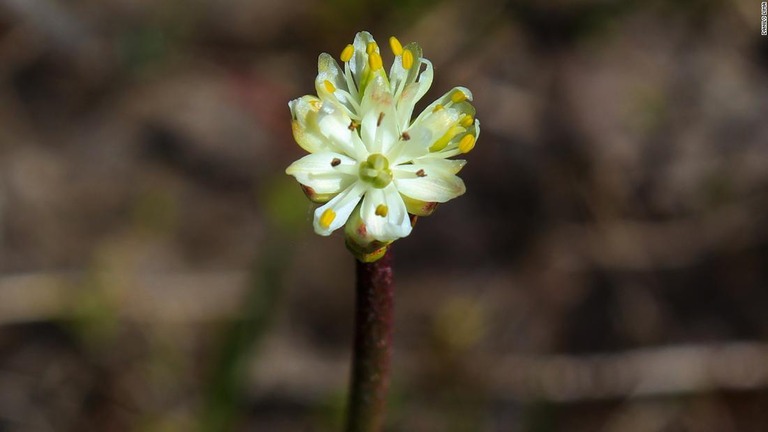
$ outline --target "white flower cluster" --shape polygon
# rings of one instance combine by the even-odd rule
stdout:
[[[472,151],[480,131],[470,91],[462,87],[456,87],[434,102],[412,121],[415,103],[428,91],[433,79],[433,65],[422,57],[422,50],[415,42],[404,46],[394,37],[390,38],[390,46],[395,57],[388,76],[385,72],[379,48],[369,32],[359,32],[352,44],[345,47],[340,56],[343,68],[327,53],[320,54],[315,84],[318,96],[307,95],[290,102],[293,134],[298,144],[310,153],[289,166],[285,172],[295,177],[311,200],[323,204],[314,212],[314,230],[321,235],[327,235],[346,224],[347,237],[362,247],[372,242],[381,245],[409,235],[412,228],[409,213],[419,216],[429,215],[438,203],[442,203],[465,193],[464,182],[456,175],[466,162],[447,158]]]

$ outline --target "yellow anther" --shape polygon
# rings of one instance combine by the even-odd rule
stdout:
[[[412,67],[414,62],[414,58],[412,52],[407,49],[402,52],[402,62],[403,68],[407,70],[411,68]]]
[[[371,54],[375,52],[376,52],[377,48],[378,48],[376,43],[374,42],[369,42],[367,45],[366,49],[366,53],[370,55]]]
[[[463,91],[457,90],[451,96],[451,101],[455,103],[458,103],[466,100],[467,96]]]
[[[341,53],[340,58],[343,62],[347,62],[350,61],[354,53],[354,49],[353,45],[349,44],[343,49]]]
[[[464,129],[458,126],[452,127],[429,148],[429,152],[435,152],[443,150],[448,144],[455,136],[464,131]]]
[[[327,92],[332,93],[334,93],[336,90],[335,86],[329,80],[325,80],[323,84]]]
[[[443,109],[444,108],[443,105],[439,104],[438,104],[433,108],[432,113],[437,112]]]
[[[461,153],[467,153],[473,149],[475,145],[475,138],[472,134],[467,134],[459,141],[458,148]]]
[[[311,100],[309,103],[311,107],[314,111],[319,111],[322,107],[322,102],[318,100]]]
[[[319,219],[319,225],[324,229],[328,229],[330,225],[336,217],[336,212],[328,207],[322,214]]]
[[[459,124],[464,127],[467,128],[474,124],[474,120],[473,116],[469,115],[466,115],[461,119]]]
[[[373,52],[369,54],[369,58],[368,59],[369,65],[372,71],[380,70],[383,66],[383,62],[381,57],[378,53],[374,52]]]
[[[393,36],[389,38],[389,40],[390,46],[392,51],[395,56],[400,56],[403,52],[403,48],[399,40],[394,36]]]
[[[376,207],[375,211],[375,215],[382,217],[386,217],[388,213],[388,208],[385,204],[380,204]]]

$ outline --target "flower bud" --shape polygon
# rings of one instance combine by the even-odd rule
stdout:
[[[323,204],[329,201],[335,194],[319,194],[312,188],[308,186],[300,184],[301,189],[307,197],[311,201],[318,204]]]
[[[383,257],[392,242],[384,242],[374,239],[368,231],[365,223],[360,214],[359,205],[351,214],[345,226],[345,243],[348,249],[359,261],[367,263],[373,262]]]
[[[403,195],[402,197],[406,206],[408,213],[417,216],[428,216],[432,214],[435,210],[438,204],[437,202],[428,202],[414,199]]]

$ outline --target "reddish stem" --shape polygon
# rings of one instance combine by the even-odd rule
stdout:
[[[348,411],[347,432],[378,432],[382,429],[390,372],[390,362],[392,346],[393,312],[393,280],[391,247],[382,258],[372,263],[363,263],[356,260],[356,307],[352,378]]]

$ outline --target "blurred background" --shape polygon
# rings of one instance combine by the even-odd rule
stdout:
[[[435,82],[422,107],[457,84],[471,88],[484,131],[462,174],[469,191],[419,222],[413,234],[395,245],[397,294],[394,370],[387,430],[425,432],[498,431],[711,432],[768,431],[768,38],[760,36],[760,3],[754,0],[548,0],[544,1],[352,0],[0,0],[0,431],[336,431],[340,428],[349,371],[354,264],[339,235],[323,239],[311,231],[311,206],[284,168],[304,153],[291,138],[287,101],[312,92],[318,53],[337,55],[359,30],[370,30],[384,48],[390,35],[419,43],[435,66]]]

